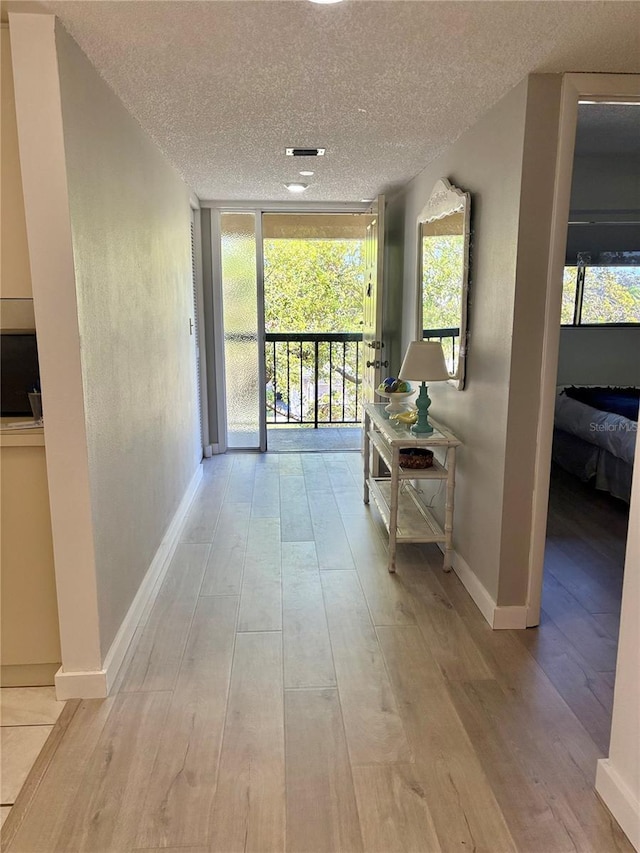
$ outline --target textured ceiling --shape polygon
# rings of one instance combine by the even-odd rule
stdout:
[[[350,0],[340,5],[320,6],[301,0],[251,0],[196,2],[93,2],[49,2],[42,4],[57,15],[107,81],[202,199],[291,200],[282,183],[297,179],[300,167],[314,169],[304,201],[360,200],[405,183],[529,72],[593,71],[640,72],[640,4],[633,2],[530,2],[523,0],[512,2],[397,2]],[[285,146],[325,146],[327,156],[312,163],[284,157]]]

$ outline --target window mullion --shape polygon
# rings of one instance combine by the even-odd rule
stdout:
[[[585,272],[586,268],[583,266],[577,266],[576,293],[574,311],[574,325],[581,325],[584,290]]]
[[[581,325],[582,321],[582,316],[586,267],[591,261],[591,255],[582,253],[577,253],[577,267],[576,290],[574,313],[574,325]]]

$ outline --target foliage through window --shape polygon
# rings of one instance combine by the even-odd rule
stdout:
[[[356,422],[360,421],[362,352],[360,341],[362,328],[364,273],[363,241],[348,239],[290,239],[265,239],[263,243],[264,269],[266,352],[268,422],[284,421],[302,423]],[[279,337],[290,335],[290,340],[269,340],[270,333]],[[327,337],[346,336],[351,339],[327,341]],[[298,337],[323,338],[322,340],[299,340]]]
[[[443,235],[423,240],[423,259],[422,263],[423,275],[423,325],[425,329],[438,329],[458,326],[460,319],[462,292],[460,287],[452,288],[451,283],[459,277],[463,262],[464,237],[461,233],[452,235]]]
[[[640,323],[640,266],[567,266],[564,270],[561,321],[562,325],[611,325]]]
[[[442,344],[446,362],[451,373],[455,372],[455,355],[459,331],[462,302],[462,289],[461,282],[452,288],[452,283],[459,279],[464,263],[464,234],[447,234],[445,235],[429,235],[422,238],[422,302],[423,334],[425,339],[438,341]]]
[[[362,255],[363,241],[355,240],[287,239],[264,239],[265,328],[267,332],[336,332],[361,331],[363,304],[364,261]]]

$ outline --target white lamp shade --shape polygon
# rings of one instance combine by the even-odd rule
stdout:
[[[450,376],[447,368],[441,343],[428,341],[415,341],[410,343],[404,358],[398,377],[404,379],[423,382],[448,380]]]

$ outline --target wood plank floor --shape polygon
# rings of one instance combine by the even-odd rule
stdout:
[[[386,571],[386,548],[378,516],[362,504],[358,453],[221,456],[207,461],[203,482],[167,576],[139,627],[112,697],[80,702],[17,826],[8,817],[5,850],[18,853],[159,851],[189,853],[251,851],[258,853],[414,852],[545,853],[633,851],[593,788],[597,758],[603,756],[610,669],[615,628],[614,616],[615,584],[596,576],[573,551],[566,577],[553,571],[544,626],[531,632],[492,632],[454,574],[444,575],[436,546],[400,546],[395,576]],[[597,545],[613,576],[618,546],[612,534]],[[552,544],[558,551],[568,546],[559,534]],[[570,529],[580,522],[566,509]]]
[[[564,699],[581,721],[601,751],[606,754],[609,743],[626,540],[628,524],[628,505],[581,482],[573,476],[554,466],[552,473],[542,604],[541,626],[538,630],[522,632],[521,639]]]

